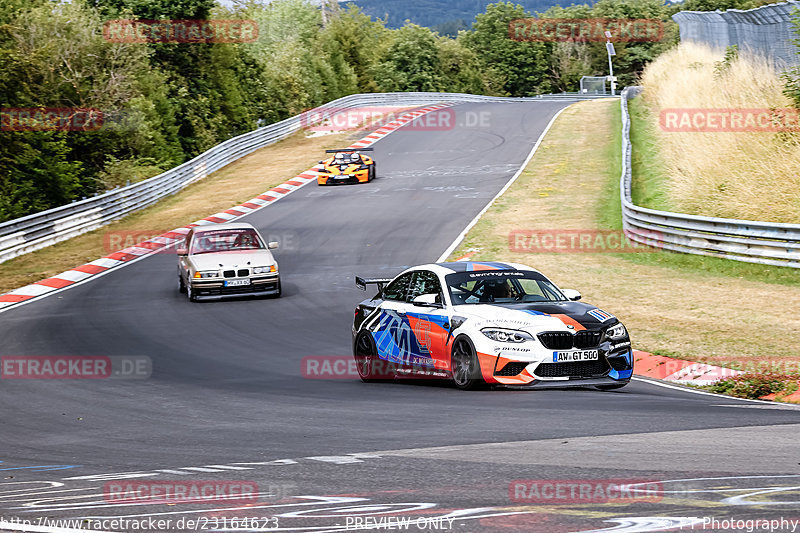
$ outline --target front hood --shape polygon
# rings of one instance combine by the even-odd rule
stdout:
[[[480,328],[493,326],[515,329],[521,329],[534,333],[547,330],[563,330],[565,325],[570,325],[577,329],[589,329],[596,330],[616,322],[615,317],[589,304],[570,301],[566,302],[512,303],[459,305],[454,308],[455,314],[469,319],[475,326]]]
[[[226,268],[269,266],[275,263],[274,259],[271,253],[267,248],[262,250],[231,251],[193,255],[189,256],[189,259],[196,270],[203,270],[214,271]]]

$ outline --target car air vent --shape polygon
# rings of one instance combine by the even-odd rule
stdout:
[[[600,331],[595,331],[583,330],[575,333],[574,342],[574,347],[581,349],[597,347],[599,345],[602,335]]]
[[[500,370],[495,373],[496,376],[515,376],[517,375],[528,366],[529,362],[509,362]]]
[[[232,278],[236,276],[236,272],[233,270],[225,270],[223,273],[224,277],[227,278]]]
[[[556,363],[542,363],[538,365],[533,373],[541,377],[598,377],[607,374],[609,370],[608,363],[604,360],[598,360],[596,361]]]
[[[249,269],[239,269],[237,273],[238,276],[240,277],[244,277],[249,276]]]
[[[539,339],[545,347],[549,349],[560,350],[570,349],[573,347],[574,337],[572,333],[564,331],[565,332],[543,332],[538,335]]]

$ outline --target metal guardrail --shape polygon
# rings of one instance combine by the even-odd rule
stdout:
[[[230,139],[212,148],[187,162],[152,178],[93,197],[0,224],[0,263],[12,258],[91,231],[175,193],[209,174],[258,149],[282,140],[300,130],[304,124],[303,117],[310,115],[302,114]],[[328,103],[307,113],[327,109],[342,110],[370,106],[419,106],[440,103],[460,103],[582,100],[600,98],[604,96],[573,94],[542,95],[529,98],[508,98],[452,93],[372,93],[351,95]]]
[[[631,161],[630,122],[627,101],[641,92],[641,87],[626,87],[621,94],[622,126],[622,173],[620,181],[623,229],[631,240],[644,244],[678,252],[720,257],[746,262],[800,268],[800,224],[775,223],[699,216],[654,210],[634,205],[631,199]]]

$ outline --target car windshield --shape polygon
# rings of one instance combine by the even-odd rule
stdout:
[[[206,231],[196,235],[192,242],[190,254],[198,254],[220,252],[243,250],[252,250],[265,248],[257,232],[251,229],[235,229],[231,230]]]
[[[447,275],[445,279],[452,301],[454,305],[493,303],[515,303],[562,301],[568,300],[554,284],[538,273],[529,271],[515,271],[466,272]]]

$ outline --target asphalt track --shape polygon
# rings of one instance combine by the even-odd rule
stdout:
[[[432,383],[363,384],[354,379],[310,379],[302,374],[302,360],[312,356],[349,356],[352,309],[365,295],[353,285],[354,274],[390,277],[406,266],[435,260],[516,171],[563,102],[457,105],[457,128],[444,131],[399,130],[374,145],[379,178],[370,184],[324,188],[311,184],[244,219],[284,244],[278,253],[285,295],[279,299],[247,299],[192,304],[176,291],[175,256],[160,253],[61,293],[0,314],[0,355],[74,355],[149,356],[153,362],[153,376],[146,380],[0,380],[0,521],[4,518],[115,516],[178,518],[215,516],[218,523],[150,530],[251,529],[218,522],[224,517],[278,517],[282,530],[333,531],[360,526],[374,531],[378,517],[459,517],[442,528],[463,531],[578,531],[619,527],[618,531],[662,531],[691,516],[724,518],[800,518],[798,433],[800,410],[738,401],[635,382],[621,391],[567,390],[464,392]],[[123,471],[146,480],[248,480],[258,483],[262,502],[213,512],[212,505],[123,505],[104,502],[103,484]],[[508,491],[514,480],[660,480],[665,491],[657,501],[610,503],[517,501]],[[410,530],[436,530],[435,523],[417,522]]]

